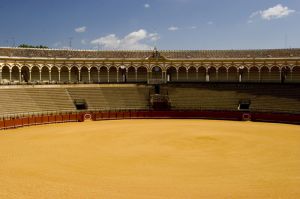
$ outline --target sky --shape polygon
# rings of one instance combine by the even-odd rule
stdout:
[[[0,46],[17,46],[23,43],[33,45],[45,45],[51,48],[60,48],[107,50],[151,50],[155,45],[158,49],[165,50],[242,49],[289,48],[300,48],[300,0],[174,0],[0,0]]]

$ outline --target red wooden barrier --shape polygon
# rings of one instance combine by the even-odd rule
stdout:
[[[56,122],[55,117],[54,115],[50,115],[49,117],[48,115],[48,122],[51,123],[55,123]]]
[[[35,122],[35,118],[34,117],[30,117],[29,119],[28,117],[28,124],[29,126],[37,124]]]
[[[130,119],[131,117],[130,116],[130,112],[124,112],[123,114],[123,118],[126,119]]]
[[[43,123],[42,120],[42,116],[36,116],[35,119],[35,123],[38,124],[42,124]]]
[[[77,121],[77,115],[75,114],[70,114],[69,120],[72,121]]]
[[[42,116],[42,123],[45,124],[49,123],[49,117],[47,116]]]
[[[63,122],[68,122],[69,120],[69,115],[67,114],[62,115],[63,119],[62,118]]]
[[[62,115],[58,115],[56,116],[55,117],[55,121],[58,122],[63,122],[63,118]]]
[[[15,118],[14,121],[15,125],[13,125],[17,128],[18,127],[22,127],[23,125],[22,118]]]
[[[101,115],[102,115],[102,119],[109,119],[110,117],[109,116],[109,112],[102,112]]]
[[[119,119],[123,119],[124,117],[124,113],[122,112],[117,112],[116,116],[118,120]]]
[[[15,128],[14,119],[7,119],[9,120],[4,120],[4,125],[6,129],[11,128]]]
[[[117,119],[117,113],[115,112],[109,112],[109,118],[112,119]]]
[[[138,118],[138,115],[136,111],[131,111],[130,114],[130,118],[133,119]]]
[[[26,118],[22,118],[23,127],[24,126],[28,126],[29,124],[29,118],[27,116]]]
[[[4,121],[5,120],[0,120],[0,129],[4,129],[5,126]]]

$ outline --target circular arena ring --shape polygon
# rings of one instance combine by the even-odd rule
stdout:
[[[299,148],[300,136],[300,130],[298,125],[228,121],[202,120],[169,120],[165,119],[157,120],[142,120],[108,120],[95,122],[51,124],[14,129],[1,132],[0,137],[0,172],[1,176],[0,187],[0,197],[5,198],[131,198],[221,198],[300,198],[300,152]]]

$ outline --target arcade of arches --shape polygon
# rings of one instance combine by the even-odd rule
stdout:
[[[270,66],[265,65],[257,66],[225,66],[213,65],[205,66],[183,65],[177,66],[161,64],[154,64],[146,66],[135,64],[114,66],[110,65],[92,66],[88,66],[84,65],[80,66],[76,65],[36,65],[3,63],[5,64],[0,65],[0,82],[3,83],[84,83],[119,83],[126,82],[130,83],[141,82],[148,82],[151,80],[159,80],[165,82],[300,82],[300,65],[278,66],[274,65]]]

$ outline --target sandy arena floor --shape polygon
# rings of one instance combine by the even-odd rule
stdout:
[[[23,128],[5,131],[0,131],[0,198],[40,198],[54,198],[141,199],[145,198],[154,199],[164,198],[171,199],[197,199],[201,198],[216,199],[222,198],[231,199],[280,199],[295,199],[300,198],[300,126],[279,124],[201,120],[125,120],[121,121],[108,121],[77,123],[59,124]]]

